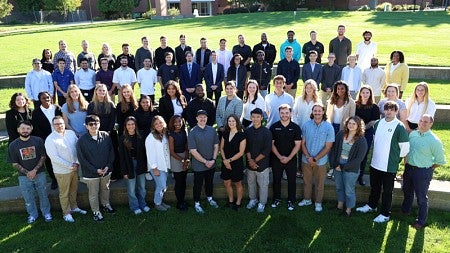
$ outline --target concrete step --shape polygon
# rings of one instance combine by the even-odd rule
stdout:
[[[429,208],[450,211],[450,181],[444,181],[432,180],[429,191]],[[25,205],[18,186],[10,187],[0,188],[0,213],[11,212],[25,212]],[[111,184],[110,200],[112,205],[121,205],[128,206],[128,201],[125,180],[120,180]],[[221,203],[224,203],[227,195],[218,171],[214,179],[214,198],[219,199]],[[327,179],[325,183],[324,200],[335,204],[336,200],[335,185],[334,181]],[[79,182],[78,202],[81,208],[89,209],[89,204],[86,184]],[[356,185],[357,202],[362,203],[366,203],[370,193],[370,189],[369,185],[363,186]],[[393,197],[393,206],[400,206],[404,198],[401,189],[401,182],[395,182],[395,187]],[[48,189],[49,197],[53,210],[60,210],[58,194],[58,190],[50,190],[50,184],[48,184]],[[173,180],[170,176],[168,179],[168,189],[165,195],[165,199],[171,204],[177,203],[173,188]],[[188,202],[192,204],[193,173],[189,173],[187,183],[186,198]],[[147,203],[153,206],[154,181],[147,181],[146,185],[147,191]],[[303,196],[303,179],[297,179],[297,199],[301,200]],[[282,179],[282,197],[287,198],[287,182]],[[248,204],[248,193],[245,189],[243,204]],[[270,183],[269,188],[269,201],[271,201],[272,193],[272,188]],[[369,182],[369,177],[367,174],[364,181]],[[246,181],[244,177],[244,187],[247,188]],[[415,200],[413,205],[417,206]]]

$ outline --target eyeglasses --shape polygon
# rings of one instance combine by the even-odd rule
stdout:
[[[99,122],[91,122],[87,124],[89,125],[88,126],[92,127],[93,126],[99,125]]]

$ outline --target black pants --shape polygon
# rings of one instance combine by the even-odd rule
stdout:
[[[207,97],[210,99],[213,99],[213,94],[214,96],[215,105],[217,106],[221,95],[221,90],[215,89],[217,90],[212,91],[208,91],[207,93]]]
[[[295,202],[296,196],[296,183],[297,161],[297,157],[293,157],[287,164],[281,164],[276,157],[276,161],[273,161],[272,167],[273,179],[273,198],[280,200],[281,198],[281,182],[283,171],[286,171],[287,178],[288,184],[288,201]]]
[[[213,180],[214,176],[215,168],[211,168],[211,169],[204,171],[194,172],[194,180],[193,193],[193,197],[195,202],[199,202],[200,201],[201,193],[203,186],[203,181],[205,184],[205,193],[207,197],[212,197],[213,193]]]
[[[187,175],[187,171],[183,171],[179,172],[173,172],[175,182],[174,191],[175,189],[175,194],[177,199],[178,205],[185,203],[186,182]]]
[[[380,213],[385,216],[389,217],[391,212],[392,198],[393,191],[394,185],[394,181],[396,174],[387,172],[380,171],[370,166],[370,180],[371,190],[369,198],[369,201],[368,205],[372,208],[376,208],[378,205],[378,201],[381,195],[382,199],[382,204]]]

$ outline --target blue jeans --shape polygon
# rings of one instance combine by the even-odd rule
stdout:
[[[345,204],[347,208],[351,208],[355,207],[356,199],[355,187],[356,181],[358,177],[358,173],[354,172],[338,171],[335,170],[334,173],[336,185],[336,191],[337,197],[339,202],[345,202]]]
[[[155,183],[154,202],[155,205],[160,205],[162,202],[163,197],[165,192],[167,188],[166,184],[167,182],[167,172],[163,171],[159,171],[160,175],[159,176],[155,176],[154,171],[153,169],[150,169],[150,172],[153,177]]]
[[[402,211],[406,213],[411,213],[412,204],[414,199],[414,195],[416,195],[419,212],[418,213],[417,223],[423,226],[425,225],[428,214],[428,197],[427,195],[430,183],[433,173],[433,169],[429,168],[420,168],[414,167],[409,164],[405,164],[405,171],[403,175],[403,185],[404,199],[402,205]]]
[[[138,209],[142,209],[148,205],[145,201],[146,192],[145,185],[145,172],[144,174],[136,175],[136,169],[137,161],[133,159],[134,172],[135,178],[129,179],[127,181],[127,189],[129,204],[130,210],[134,211]],[[137,191],[136,193],[136,189],[137,187]]]
[[[45,173],[37,173],[35,179],[31,180],[25,176],[19,176],[19,187],[22,193],[24,199],[27,212],[31,217],[38,218],[38,212],[35,199],[35,192],[37,191],[39,197],[40,207],[41,211],[44,216],[50,213],[50,204],[47,193],[46,183],[46,177]]]

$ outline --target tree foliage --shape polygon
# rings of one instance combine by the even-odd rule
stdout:
[[[45,9],[44,0],[31,0],[33,1],[27,0],[16,0],[16,6],[15,6],[18,11],[25,11],[23,12],[32,11],[37,11]]]
[[[81,5],[82,1],[83,0],[43,0],[44,4],[46,10],[56,10],[61,12],[62,13],[66,14],[69,12],[77,10]]]
[[[136,3],[140,3],[135,0],[98,0],[97,5],[98,8],[100,12],[102,12],[105,17],[109,19],[114,18],[120,17],[122,18],[131,13],[132,11],[135,7]]]
[[[6,16],[10,15],[11,12],[13,8],[13,5],[7,2],[7,0],[0,0],[0,18],[6,17]]]

